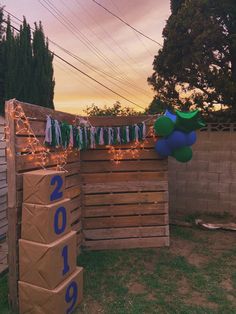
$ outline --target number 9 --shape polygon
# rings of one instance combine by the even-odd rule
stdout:
[[[71,282],[69,286],[68,286],[66,290],[65,299],[66,303],[71,303],[70,307],[66,310],[66,314],[68,314],[72,313],[77,302],[78,292],[78,287],[76,282],[74,281],[72,282]]]

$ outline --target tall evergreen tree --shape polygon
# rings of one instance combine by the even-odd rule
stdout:
[[[39,26],[35,23],[35,31],[33,35],[33,57],[34,55],[33,62],[33,89],[32,87],[33,93],[32,98],[34,103],[39,103],[46,107],[54,108],[53,104],[54,88],[55,82],[53,76],[53,65],[52,67],[53,56],[50,52],[48,47],[48,43],[45,38],[41,22],[40,21]]]
[[[45,107],[54,108],[53,101],[55,81],[53,75],[53,56],[48,47],[48,43],[44,35],[41,22],[38,27],[35,23],[36,29],[32,36],[30,27],[25,18],[20,28],[20,33],[14,33],[9,18],[7,24],[6,29],[3,28],[3,17],[2,10],[0,10],[0,112],[3,113],[5,100],[13,98],[17,98],[19,100],[40,105]]]
[[[169,105],[189,108],[193,106],[199,107],[208,112],[215,108],[220,104],[226,106],[231,113],[236,111],[236,20],[236,4],[234,0],[228,0],[224,1],[216,0],[201,0],[197,1],[191,0],[173,0],[171,3],[172,12],[163,31],[164,43],[163,47],[154,58],[153,66],[154,72],[152,76],[148,78],[148,82],[152,85],[159,99]]]

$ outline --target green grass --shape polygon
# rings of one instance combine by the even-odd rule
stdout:
[[[78,264],[85,267],[84,280],[84,301],[75,313],[94,314],[104,313],[109,314],[166,314],[236,314],[236,245],[233,240],[236,234],[231,233],[233,246],[226,243],[223,251],[215,250],[216,235],[220,240],[224,234],[218,231],[211,232],[197,229],[174,227],[171,231],[172,244],[170,248],[152,249],[141,249],[110,251],[84,252],[78,257]],[[5,275],[0,281],[0,314],[9,314],[7,306],[7,279]],[[199,265],[188,258],[192,253],[196,258],[201,257],[203,262]],[[180,252],[175,250],[177,243],[180,248]],[[223,282],[227,282],[229,286],[224,286]]]

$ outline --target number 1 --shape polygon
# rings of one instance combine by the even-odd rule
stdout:
[[[63,276],[68,272],[70,268],[69,269],[68,260],[68,247],[67,245],[63,247],[62,254],[63,259],[64,263],[64,264],[63,273],[62,271]]]

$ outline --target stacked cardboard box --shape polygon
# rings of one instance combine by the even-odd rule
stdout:
[[[63,171],[43,170],[38,170],[23,174],[23,189],[22,226],[21,238],[19,242],[19,301],[20,313],[41,314],[70,314],[82,300],[83,292],[83,269],[80,267],[76,267],[76,232],[71,230],[70,219],[70,200],[64,198],[65,190],[65,175]]]

